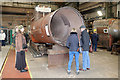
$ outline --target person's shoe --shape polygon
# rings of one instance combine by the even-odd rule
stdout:
[[[77,73],[76,74],[78,75],[79,74],[79,70],[75,72]]]
[[[78,70],[82,71],[86,71],[87,70],[81,69]]]
[[[22,70],[19,71],[21,72],[27,72],[29,70],[24,69]]]
[[[87,70],[90,70],[90,68],[87,68]]]
[[[20,69],[16,68],[18,69],[16,70],[22,70]]]
[[[67,70],[67,73],[70,74],[71,72],[71,70]]]
[[[97,52],[99,51],[95,51],[93,52]]]

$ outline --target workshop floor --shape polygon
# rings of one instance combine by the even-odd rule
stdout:
[[[21,73],[23,72],[18,71],[15,67],[15,60],[16,56],[15,49],[12,47],[10,47],[8,54],[5,61],[4,66],[2,69],[2,73],[1,71],[2,76],[2,80],[16,80],[17,77],[17,80],[21,80],[19,79],[22,78],[25,80],[32,80],[29,78],[31,78],[28,70],[28,72]],[[28,69],[27,65],[26,68],[27,69]]]
[[[9,45],[5,45],[7,46],[3,46],[1,47],[0,56],[0,71],[2,68],[2,66],[4,62],[8,52],[10,47]]]
[[[116,55],[111,55],[110,52],[106,51],[106,49],[98,49],[98,52],[89,53],[90,56],[91,68],[89,71],[85,71],[85,72],[82,71],[81,70],[79,75],[76,75],[75,70],[75,59],[73,60],[72,69],[71,68],[72,72],[69,76],[66,71],[67,69],[67,65],[62,67],[50,68],[48,68],[47,60],[48,56],[46,55],[45,55],[42,57],[37,58],[33,58],[31,54],[30,54],[28,50],[28,53],[26,55],[29,68],[30,74],[31,72],[31,77],[34,78],[118,78],[118,56]],[[80,63],[80,67],[82,67],[82,55],[81,53],[79,59]]]

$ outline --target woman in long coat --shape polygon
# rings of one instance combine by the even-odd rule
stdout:
[[[16,57],[16,61],[15,68],[18,70],[20,70],[20,72],[26,72],[29,70],[25,70],[26,65],[25,56],[25,48],[24,50],[22,46],[24,45],[22,44],[26,44],[26,42],[25,38],[23,34],[24,30],[24,28],[20,30],[19,30],[16,36],[15,42],[16,44],[16,50],[17,52]]]

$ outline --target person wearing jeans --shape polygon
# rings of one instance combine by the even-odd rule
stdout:
[[[83,64],[83,70],[91,69],[90,68],[90,62],[89,55],[89,51],[84,51],[82,52]]]
[[[97,49],[97,41],[96,43],[92,42],[92,48],[96,53]]]
[[[82,57],[83,65],[83,69],[81,69],[79,70],[85,71],[90,69],[90,64],[89,53],[90,39],[89,35],[85,26],[83,24],[80,28],[81,33],[80,44],[81,48],[82,46]]]
[[[94,32],[91,37],[92,41],[92,47],[95,52],[97,51],[97,43],[99,39],[99,37],[97,33],[96,29],[94,29]]]
[[[73,59],[74,54],[75,55],[76,67],[76,73],[78,76],[79,72],[79,52],[77,52],[77,50],[79,47],[79,41],[77,33],[75,29],[76,28],[73,28],[70,34],[70,35],[67,40],[66,45],[69,50],[69,57],[68,68],[69,69],[67,70],[69,75],[71,72],[71,66]]]
[[[79,71],[79,52],[73,51],[69,51],[69,59],[68,68],[69,72],[71,70],[71,66],[73,59],[74,54],[75,56],[76,66],[76,70]]]

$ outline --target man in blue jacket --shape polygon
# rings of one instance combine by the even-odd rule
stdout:
[[[71,66],[73,59],[74,54],[75,54],[76,68],[76,73],[78,76],[79,72],[79,52],[77,52],[77,50],[79,47],[79,41],[77,33],[75,29],[74,27],[71,32],[69,37],[68,37],[66,45],[68,49],[69,47],[69,56],[68,69],[68,74],[72,73],[71,72]]]
[[[82,47],[82,56],[83,60],[82,58],[83,62],[83,69],[81,69],[79,70],[85,71],[90,69],[90,65],[89,52],[89,46],[90,38],[86,28],[83,24],[80,28],[81,32],[80,46]]]
[[[91,37],[92,41],[92,47],[95,52],[97,51],[97,43],[99,39],[99,37],[97,33],[96,29],[94,29],[94,32]],[[94,49],[94,47],[95,47],[95,48]]]

